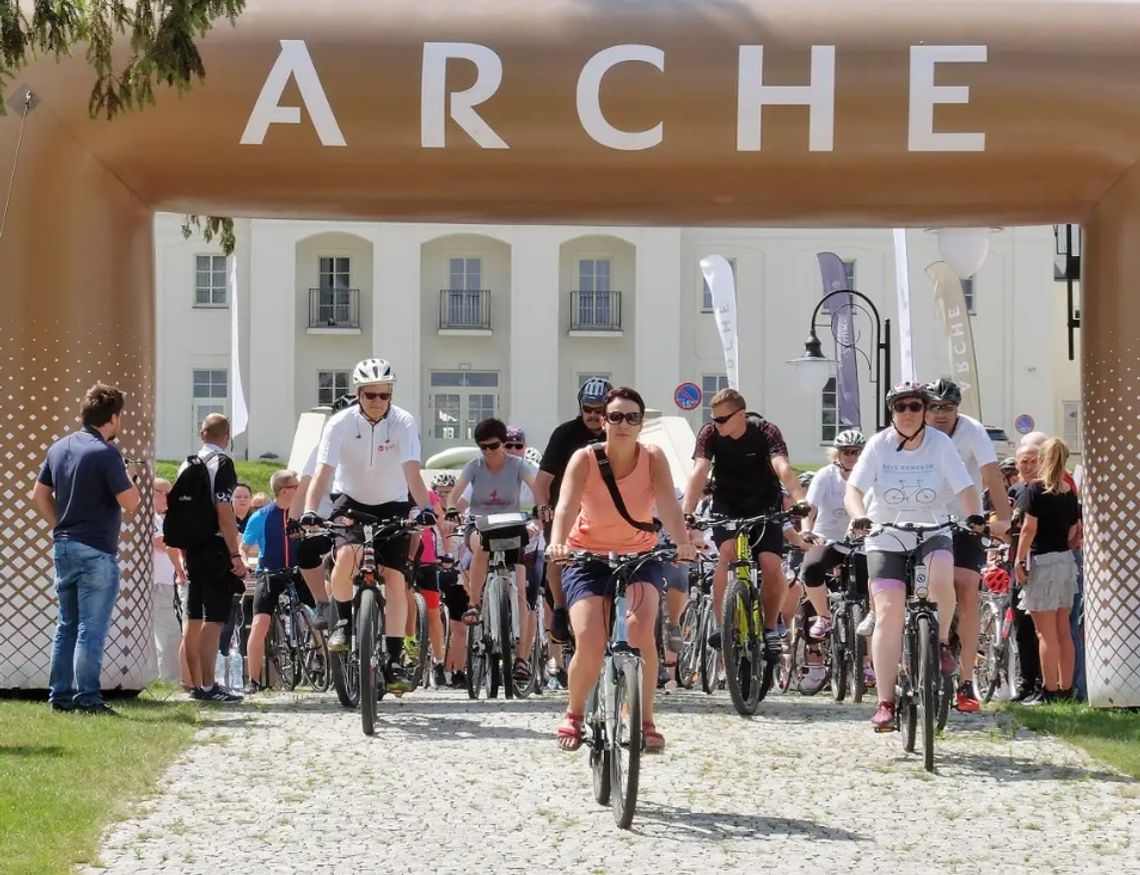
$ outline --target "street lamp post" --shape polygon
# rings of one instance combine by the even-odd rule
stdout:
[[[805,342],[803,355],[790,361],[806,384],[807,379],[811,379],[815,387],[822,381],[815,379],[817,374],[825,370],[830,373],[837,362],[824,356],[816,331],[820,311],[826,302],[837,296],[850,295],[856,300],[842,303],[833,314],[846,307],[852,308],[852,326],[855,313],[862,312],[869,318],[874,330],[871,346],[874,351],[874,357],[858,347],[858,337],[853,328],[850,338],[845,340],[834,334],[836,343],[840,348],[852,350],[868,363],[870,380],[876,386],[876,430],[886,428],[885,394],[890,384],[891,357],[890,318],[882,319],[873,301],[864,294],[854,290],[836,290],[822,297],[815,307],[810,320],[809,337]]]

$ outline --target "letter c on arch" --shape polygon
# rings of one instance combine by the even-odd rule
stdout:
[[[576,93],[577,112],[583,128],[590,137],[602,145],[616,150],[633,151],[651,149],[663,141],[663,123],[659,122],[650,129],[634,132],[622,130],[614,126],[605,118],[600,105],[600,91],[602,79],[610,69],[619,64],[631,62],[647,63],[664,73],[665,59],[664,51],[652,46],[636,44],[624,44],[607,48],[594,55],[584,66],[579,77]]]

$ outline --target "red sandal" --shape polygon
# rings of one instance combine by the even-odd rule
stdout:
[[[564,751],[577,751],[583,743],[582,726],[584,715],[571,713],[568,709],[564,715],[564,723],[558,727],[556,737],[558,746]]]
[[[664,736],[656,729],[654,722],[648,721],[642,723],[642,735],[644,748],[647,753],[661,753],[664,751],[666,744]]]

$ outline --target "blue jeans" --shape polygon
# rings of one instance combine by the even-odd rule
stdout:
[[[61,541],[54,545],[57,596],[59,603],[59,619],[53,643],[50,677],[50,702],[65,708],[91,708],[102,704],[100,675],[105,641],[120,584],[120,575],[116,557],[76,541]]]
[[[1073,690],[1076,698],[1084,702],[1087,698],[1084,637],[1084,619],[1083,615],[1084,601],[1083,550],[1078,549],[1074,551],[1078,570],[1078,591],[1074,599],[1071,615],[1071,631],[1074,643],[1075,658]]]

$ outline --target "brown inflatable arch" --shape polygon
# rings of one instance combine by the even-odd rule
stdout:
[[[5,317],[0,325],[0,389],[5,467],[0,594],[0,687],[45,686],[53,609],[48,542],[25,497],[48,439],[73,427],[78,396],[97,377],[125,386],[132,394],[127,452],[147,454],[152,443],[154,332],[151,214],[156,209],[224,215],[420,220],[700,225],[946,226],[1075,222],[1086,227],[1083,319],[1089,687],[1095,705],[1140,706],[1140,528],[1135,523],[1140,481],[1140,296],[1129,290],[1140,274],[1140,57],[1135,50],[1140,8],[1120,2],[821,0],[489,0],[485,2],[339,0],[316,7],[308,0],[252,0],[235,28],[219,25],[201,46],[209,80],[183,97],[164,92],[155,107],[107,122],[86,116],[91,73],[81,60],[30,66],[3,98],[19,102],[28,87],[40,102],[28,116],[7,228],[0,244]],[[142,684],[149,632],[147,524],[133,523],[124,567],[128,594],[114,627],[105,681],[129,687]],[[0,166],[10,167],[20,120],[13,112],[0,121]]]

